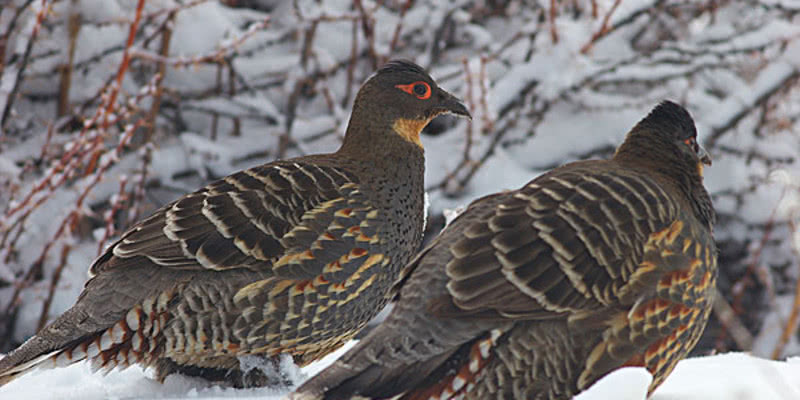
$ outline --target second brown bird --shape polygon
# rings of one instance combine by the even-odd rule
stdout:
[[[651,393],[697,343],[709,316],[717,273],[717,252],[712,235],[715,213],[702,181],[703,165],[711,161],[696,141],[696,128],[687,110],[672,102],[663,102],[633,128],[611,160],[575,162],[543,174],[520,189],[477,199],[410,264],[397,288],[399,298],[387,319],[348,353],[297,390],[293,399],[344,399],[356,395],[372,398],[389,398],[398,394],[402,400],[455,399],[568,399],[587,388],[609,372],[624,366],[645,366],[654,376]]]

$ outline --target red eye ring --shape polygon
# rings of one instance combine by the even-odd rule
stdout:
[[[688,138],[684,140],[684,143],[692,149],[695,153],[699,152],[699,146],[696,141],[695,138]]]
[[[430,86],[427,82],[421,81],[417,81],[410,84],[402,85],[395,85],[395,87],[422,100],[425,100],[431,97],[432,91]],[[420,87],[424,87],[425,91],[420,94],[416,89]]]

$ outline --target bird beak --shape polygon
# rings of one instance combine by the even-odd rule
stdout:
[[[436,107],[434,107],[434,111],[435,115],[446,113],[450,113],[467,118],[472,119],[470,112],[464,104],[457,98],[451,94],[443,90],[439,89],[441,92],[441,99]]]
[[[698,156],[701,163],[710,166],[712,165],[712,159],[703,147],[699,147]]]

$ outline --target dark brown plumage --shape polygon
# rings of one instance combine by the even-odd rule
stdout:
[[[388,63],[364,84],[358,94],[342,146],[337,152],[278,161],[238,172],[167,205],[123,234],[91,267],[92,276],[73,307],[0,362],[0,386],[32,368],[65,365],[88,358],[93,368],[107,370],[136,363],[155,368],[160,380],[173,371],[240,386],[271,384],[270,380],[257,370],[247,373],[240,369],[239,357],[252,355],[266,357],[289,353],[301,365],[324,356],[354,335],[388,301],[387,291],[420,244],[423,224],[423,150],[417,135],[434,116],[449,112],[469,117],[468,111],[457,99],[443,90],[418,66],[405,60]]]
[[[613,370],[625,366],[644,366],[655,376],[650,391],[656,388],[695,345],[708,320],[717,272],[717,252],[712,235],[715,213],[702,181],[702,165],[711,161],[697,144],[694,124],[686,109],[665,101],[634,127],[611,160],[575,162],[550,171],[519,189],[478,199],[405,268],[392,314],[359,344],[292,394],[295,399],[343,399],[358,394],[371,398],[432,399],[569,399]]]

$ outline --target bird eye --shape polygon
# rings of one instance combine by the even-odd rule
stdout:
[[[419,84],[415,84],[413,88],[414,93],[419,97],[425,96],[429,89],[428,89],[427,85]]]
[[[429,84],[422,81],[418,81],[413,83],[405,85],[396,85],[395,87],[400,89],[407,93],[413,95],[419,99],[424,100],[430,98],[431,94],[431,88]]]
[[[688,146],[697,154],[700,150],[695,138],[692,137],[684,140],[684,143]]]

